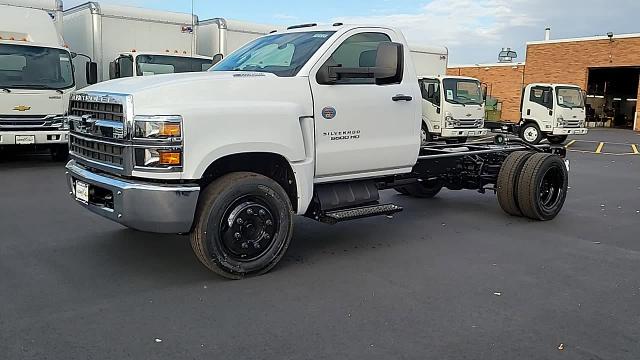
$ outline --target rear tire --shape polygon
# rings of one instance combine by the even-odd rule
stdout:
[[[532,152],[524,151],[517,151],[510,154],[503,163],[499,173],[496,185],[498,201],[503,211],[512,216],[523,216],[518,203],[517,192],[518,182],[523,168],[526,162],[533,154]]]
[[[436,180],[437,181],[423,181],[401,186],[394,189],[400,193],[409,196],[419,198],[433,198],[442,190],[443,186],[441,182]]]
[[[273,268],[283,257],[290,243],[293,231],[293,210],[288,195],[280,185],[271,179],[255,173],[239,172],[228,174],[216,180],[207,187],[200,196],[194,227],[190,235],[191,245],[199,261],[209,269],[222,276],[231,279],[237,279],[264,274]]]
[[[561,210],[566,199],[568,186],[568,173],[564,161],[558,156],[545,153],[536,153],[529,158],[525,164],[518,182],[517,193],[517,198],[520,209],[523,215],[531,219],[543,221],[553,220]]]
[[[558,145],[562,144],[567,140],[568,136],[566,135],[560,135],[558,136],[548,136],[547,139],[551,144]]]
[[[520,138],[524,140],[524,141],[533,145],[538,145],[543,138],[543,134],[537,124],[530,122],[523,125],[520,130]]]

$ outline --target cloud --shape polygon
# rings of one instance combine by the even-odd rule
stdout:
[[[432,45],[441,45],[449,47],[452,63],[475,63],[496,61],[498,53],[502,47],[511,47],[517,50],[519,54],[518,60],[525,60],[525,42],[535,40],[541,40],[544,35],[544,28],[551,25],[553,37],[570,37],[591,36],[612,31],[619,33],[638,31],[633,14],[640,13],[640,1],[632,0],[617,0],[615,4],[603,2],[599,0],[540,0],[534,1],[516,0],[433,0],[414,11],[397,11],[392,13],[377,9],[368,16],[349,16],[339,17],[333,20],[348,23],[373,24],[390,24],[403,30],[409,43]]]

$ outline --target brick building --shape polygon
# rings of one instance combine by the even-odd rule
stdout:
[[[502,103],[502,119],[516,121],[520,118],[519,111],[521,92],[523,85],[536,82],[576,84],[587,91],[587,106],[591,119],[604,125],[632,128],[640,132],[640,121],[636,106],[640,98],[640,34],[630,34],[585,38],[537,41],[527,43],[526,63],[508,63],[451,67],[448,74],[475,77],[486,83],[490,94]]]

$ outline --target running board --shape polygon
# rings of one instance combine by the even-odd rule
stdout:
[[[392,204],[383,204],[379,205],[376,205],[357,207],[340,210],[329,211],[321,215],[319,220],[324,223],[333,224],[346,221],[364,218],[384,215],[388,216],[403,211],[402,207]]]

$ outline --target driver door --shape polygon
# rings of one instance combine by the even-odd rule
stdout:
[[[351,68],[361,68],[374,67],[376,63],[376,49],[381,42],[404,42],[397,34],[389,30],[377,29],[357,29],[344,34],[330,49],[313,68],[310,74],[310,82],[313,95],[316,142],[316,182],[337,180],[341,177],[354,178],[404,172],[408,172],[415,163],[420,145],[420,91],[414,75],[406,70],[401,82],[377,86],[372,77],[342,79],[331,85],[317,83],[317,71],[324,66],[339,66]],[[405,60],[409,57],[408,49],[404,48]]]
[[[553,110],[554,104],[554,93],[552,87],[540,86],[533,86],[530,91],[528,106],[526,110],[525,118],[535,120],[542,131],[551,131],[553,128],[553,122],[554,114]]]

